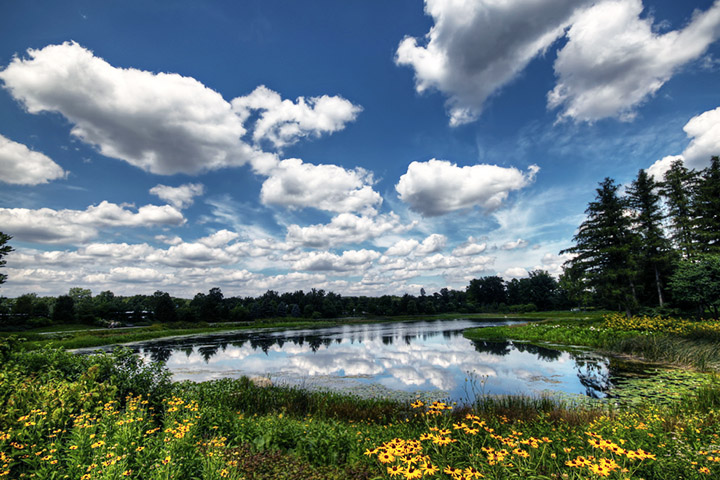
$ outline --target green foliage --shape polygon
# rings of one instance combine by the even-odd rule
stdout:
[[[160,291],[156,291],[153,296],[154,302],[154,312],[155,320],[163,323],[176,322],[178,319],[175,305],[168,293]]]
[[[75,321],[75,302],[72,296],[66,295],[58,297],[55,303],[52,316],[54,322],[59,323],[70,323]]]
[[[14,250],[8,243],[12,238],[12,237],[4,233],[0,232],[0,269],[6,265],[6,261],[4,257]],[[4,283],[7,279],[7,275],[0,273],[0,284]]]
[[[646,298],[657,298],[657,304],[662,308],[664,304],[663,292],[664,288],[664,280],[670,272],[675,255],[668,240],[665,236],[663,225],[664,215],[661,209],[660,196],[656,192],[658,185],[644,170],[640,170],[637,177],[628,189],[628,202],[634,214],[634,224],[633,228],[640,241],[638,251],[636,251],[640,287],[644,286],[646,291],[642,292]]]
[[[696,368],[704,371],[720,369],[720,322],[697,322],[675,319],[663,319],[659,317],[634,317],[628,318],[619,314],[612,314],[600,319],[553,319],[521,325],[491,327],[466,330],[463,335],[474,340],[513,340],[536,343],[551,343],[555,345],[586,346],[623,354],[628,354],[651,361],[657,361]]]
[[[694,204],[694,232],[698,240],[698,250],[705,253],[720,254],[720,157],[714,156],[711,160],[710,166],[701,173],[697,186]]]
[[[500,276],[489,276],[471,280],[466,290],[469,299],[479,306],[487,306],[503,304],[507,302],[507,296],[504,281]]]
[[[636,263],[633,254],[638,239],[631,229],[631,221],[625,212],[628,205],[626,200],[618,196],[617,191],[619,187],[612,179],[606,178],[597,190],[596,200],[590,203],[586,211],[587,219],[580,225],[578,233],[572,238],[576,245],[561,252],[576,255],[567,264],[568,268],[572,269],[586,279],[589,287],[593,289],[601,303],[609,308],[620,307],[629,312],[637,307],[637,298],[635,288]]]
[[[665,173],[664,180],[661,186],[661,191],[668,209],[668,217],[670,221],[671,238],[683,257],[692,257],[695,253],[695,236],[693,226],[694,199],[692,193],[695,189],[698,175],[693,171],[688,170],[683,164],[682,160],[676,160],[671,163],[670,169]]]
[[[702,255],[692,259],[686,259],[679,263],[677,268],[670,280],[670,286],[676,299],[681,299],[683,303],[693,305],[698,308],[699,316],[703,316],[705,309],[709,310],[715,319],[720,318],[720,255]]]
[[[0,471],[12,478],[40,478],[223,479],[376,479],[389,477],[388,464],[375,461],[379,447],[397,439],[420,439],[428,459],[441,469],[435,478],[451,478],[441,472],[448,467],[474,467],[489,479],[561,477],[571,479],[588,478],[589,466],[573,466],[576,458],[614,459],[629,471],[611,478],[709,478],[705,472],[718,473],[716,440],[720,430],[717,420],[720,387],[716,382],[682,372],[658,373],[659,383],[635,383],[627,389],[630,408],[596,406],[543,397],[482,397],[477,405],[430,414],[398,402],[359,399],[335,394],[258,386],[247,379],[177,384],[149,396],[127,394],[138,385],[147,386],[145,369],[127,350],[108,355],[80,356],[52,349],[30,353],[10,349],[10,359],[0,368]],[[657,387],[668,392],[667,403],[636,401]],[[639,459],[607,448],[610,443],[638,453]],[[453,441],[444,446],[434,443],[441,436]]]

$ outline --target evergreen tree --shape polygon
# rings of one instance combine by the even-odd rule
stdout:
[[[704,253],[720,254],[720,157],[714,156],[711,160],[711,165],[701,172],[697,187],[694,205],[695,221],[695,232],[698,242],[698,250]]]
[[[626,213],[627,201],[617,195],[618,187],[612,178],[606,178],[597,190],[596,200],[590,203],[586,211],[587,219],[581,224],[577,233],[573,238],[575,246],[560,252],[575,254],[574,258],[566,262],[566,267],[582,275],[596,294],[598,299],[606,306],[624,308],[629,316],[637,304],[637,295],[635,289],[635,259],[633,252],[637,245],[636,238],[631,229],[631,219]]]
[[[640,239],[639,257],[637,263],[641,272],[649,274],[650,283],[654,285],[660,307],[664,307],[663,288],[662,279],[671,268],[672,249],[669,241],[665,236],[662,224],[664,218],[660,204],[660,197],[655,190],[659,185],[641,168],[636,179],[632,183],[628,190],[628,204],[634,211],[634,222],[633,229]]]
[[[665,174],[661,189],[668,211],[668,217],[670,221],[671,234],[670,238],[683,257],[689,258],[695,255],[695,236],[693,232],[693,195],[697,176],[695,172],[687,169],[683,164],[682,160],[676,160],[671,163],[671,167]]]
[[[0,267],[3,267],[7,262],[2,258],[14,250],[11,246],[6,243],[12,238],[12,237],[4,233],[0,232]],[[7,274],[0,274],[0,284],[4,283],[7,278]]]

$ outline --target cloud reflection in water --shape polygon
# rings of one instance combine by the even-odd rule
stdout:
[[[602,396],[609,385],[609,362],[606,358],[590,354],[572,354],[542,347],[504,342],[472,342],[461,335],[463,329],[483,325],[479,322],[463,320],[356,325],[312,330],[246,333],[169,341],[148,342],[139,350],[147,358],[166,361],[176,380],[202,381],[214,378],[248,376],[269,376],[276,382],[310,386],[317,383],[342,389],[344,384],[375,383],[392,390],[414,392],[439,390],[445,392],[454,400],[467,401],[468,373],[483,381],[483,394],[534,394],[547,390]]]

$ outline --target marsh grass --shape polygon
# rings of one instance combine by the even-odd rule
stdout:
[[[639,335],[609,339],[602,344],[602,348],[617,352],[639,356],[647,360],[671,363],[677,365],[694,367],[702,371],[711,371],[720,369],[720,347],[719,342],[702,338],[686,338],[662,334],[658,335]]]
[[[690,367],[703,371],[720,371],[720,322],[700,322],[678,319],[655,317],[637,317],[627,318],[619,314],[607,315],[602,319],[592,318],[575,320],[561,319],[553,319],[528,324],[509,326],[499,326],[467,330],[463,333],[469,339],[501,340],[516,340],[530,342],[572,346],[587,346],[611,352],[641,357],[646,360]]]

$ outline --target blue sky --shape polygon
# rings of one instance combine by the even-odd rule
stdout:
[[[720,2],[637,0],[480,0],[265,2],[232,2],[0,2],[0,230],[13,236],[2,295],[60,295],[77,286],[124,295],[161,290],[184,297],[219,286],[227,296],[321,288],[348,295],[418,294],[421,289],[464,288],[471,278],[498,274],[510,279],[539,268],[558,275],[565,258],[557,253],[568,246],[598,183],[607,175],[628,184],[642,167],[659,177],[673,159],[681,157],[690,168],[703,168],[720,148]]]

